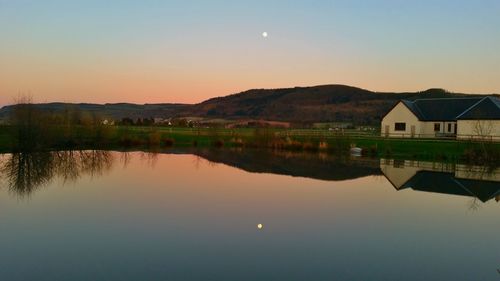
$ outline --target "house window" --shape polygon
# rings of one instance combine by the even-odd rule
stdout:
[[[448,132],[451,132],[452,125],[450,122],[448,125]]]
[[[406,131],[406,123],[395,123],[395,131]]]
[[[455,122],[454,127],[454,132],[456,135],[457,131],[457,125]]]
[[[434,126],[434,130],[435,132],[439,132],[440,130],[440,123],[435,123]]]

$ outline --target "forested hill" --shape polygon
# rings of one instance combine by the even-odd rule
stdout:
[[[35,104],[37,109],[48,112],[59,113],[69,110],[78,110],[82,112],[98,115],[104,117],[118,120],[126,117],[131,118],[144,118],[170,116],[175,116],[182,110],[191,105],[179,104],[145,104],[143,105],[127,103],[98,104],[84,103],[61,103],[58,102],[54,103]],[[0,118],[6,118],[15,106],[6,106],[0,109]]]
[[[255,89],[223,97],[213,98],[198,104],[191,105],[183,104],[149,104],[141,105],[124,103],[108,104],[73,104],[59,103],[37,104],[38,109],[55,112],[73,108],[83,111],[96,113],[111,118],[120,119],[125,117],[136,118],[146,118],[197,117],[239,119],[260,119],[280,121],[303,122],[352,122],[358,124],[377,124],[382,116],[398,101],[404,99],[457,97],[465,95],[457,93],[450,93],[440,89],[431,89],[420,92],[396,93],[381,93],[343,85],[325,85],[321,86],[287,88],[281,89]],[[5,118],[12,109],[12,106],[5,106],[0,111],[0,118]]]
[[[455,97],[463,96],[466,94],[450,93],[440,89],[430,89],[422,92],[396,93],[381,93],[343,85],[323,85],[325,86],[301,87],[281,89],[255,89],[224,97],[214,98],[193,106],[185,108],[184,115],[233,118],[248,118],[300,122],[334,121],[341,122],[353,122],[357,124],[375,124],[379,122],[381,117],[398,101],[402,99],[432,98]]]

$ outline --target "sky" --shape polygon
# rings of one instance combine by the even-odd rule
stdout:
[[[437,87],[457,92],[478,93],[500,93],[500,0],[429,0],[411,1],[389,0],[271,1],[171,0],[158,1],[96,0],[75,1],[69,0],[0,0],[0,105],[10,104],[20,95],[30,95],[35,102],[71,102],[196,103],[215,96],[222,96],[254,88],[274,88],[328,84],[346,84],[376,91],[417,91]]]

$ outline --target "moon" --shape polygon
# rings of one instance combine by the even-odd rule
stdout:
[[[260,224],[260,222],[257,226],[257,227],[260,231],[263,227],[263,224]]]
[[[267,32],[263,32],[262,35],[265,39],[266,38],[268,37],[268,33]]]

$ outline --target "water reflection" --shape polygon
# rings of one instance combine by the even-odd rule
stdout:
[[[496,168],[481,166],[474,166],[457,164],[415,161],[381,159],[380,164],[380,168],[384,175],[395,188],[397,190],[402,190],[409,189],[428,192],[472,197],[474,199],[471,203],[470,209],[477,209],[478,207],[476,199],[485,202],[494,199],[498,202],[500,199],[500,168]]]
[[[22,197],[27,195],[51,182],[54,178],[59,177],[65,183],[70,182],[74,182],[84,175],[93,176],[99,176],[110,170],[113,164],[113,154],[107,151],[94,150],[88,151],[68,151],[46,152],[23,152],[4,155],[1,159],[0,170],[6,180],[9,190],[14,193]]]
[[[188,152],[215,163],[221,163],[254,173],[268,173],[310,178],[322,180],[334,181],[354,179],[374,175],[381,175],[378,159],[360,158],[354,158],[323,153],[311,153],[284,151],[276,151],[254,150],[237,149],[235,150],[193,150]]]
[[[498,218],[498,205],[493,199],[484,205],[480,199],[435,194],[449,192],[433,178],[425,178],[429,173],[445,174],[462,183],[477,182],[477,190],[486,182],[499,189],[497,169],[436,163],[369,159],[352,159],[314,153],[284,153],[216,150],[180,151],[140,152],[73,151],[31,154],[0,155],[0,177],[5,184],[0,196],[1,231],[0,274],[2,280],[142,280],[146,276],[160,280],[308,280],[312,276],[319,280],[493,280],[497,275],[500,246],[495,241],[500,225]],[[464,215],[464,202],[474,201],[480,212]],[[8,196],[8,189],[17,194],[32,194],[29,200]],[[426,185],[419,186],[415,174],[423,172]],[[274,175],[270,173],[288,174],[320,180]],[[405,191],[395,191],[385,176],[400,188]],[[494,189],[483,197],[483,201],[493,197]],[[60,188],[63,182],[72,182],[71,187]],[[421,193],[417,188],[425,188],[433,193]],[[256,172],[269,174],[248,173],[239,169]]]
[[[160,154],[188,154],[194,156],[193,169],[197,168],[203,159],[214,165],[221,163],[253,173],[267,173],[310,178],[329,181],[349,180],[369,176],[384,176],[398,190],[411,190],[454,195],[468,196],[474,199],[470,205],[471,210],[479,208],[480,202],[486,202],[492,199],[500,201],[500,169],[484,167],[430,162],[340,157],[323,154],[265,151],[255,150],[222,150],[196,149],[194,150],[176,150],[145,152],[113,152],[98,150],[25,153],[17,153],[0,156],[0,171],[10,191],[22,197],[27,195],[51,182],[54,178],[59,178],[63,183],[74,182],[83,176],[101,176],[110,171],[117,159],[124,168],[129,164],[133,156],[138,156],[142,164],[154,168]]]
[[[10,190],[20,195],[27,195],[37,188],[49,182],[53,175],[53,170],[51,167],[52,158],[50,153],[14,153],[5,162],[1,169],[8,182]]]

